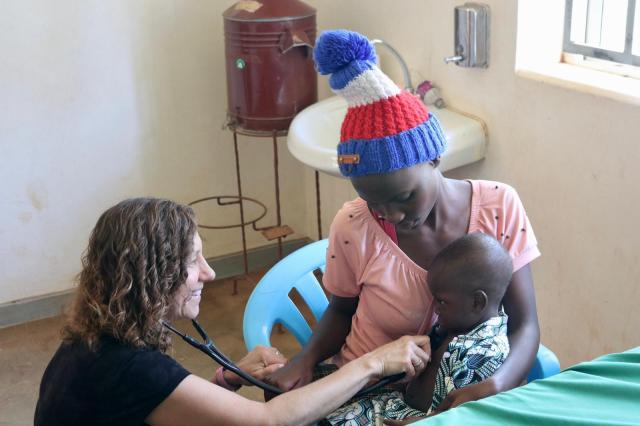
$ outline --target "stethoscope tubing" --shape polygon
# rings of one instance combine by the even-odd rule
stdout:
[[[171,325],[163,321],[162,324],[174,333],[182,338],[188,344],[206,354],[225,369],[230,371],[236,374],[250,383],[264,390],[277,395],[284,393],[281,389],[257,379],[241,369],[221,352],[214,344],[207,334],[203,327],[193,318],[192,323],[194,327],[199,334],[204,339],[205,343],[199,342],[191,336],[181,332]],[[388,384],[399,380],[405,376],[405,373],[398,374],[386,377],[374,384],[360,391],[354,395],[354,398],[366,395]]]
[[[239,368],[221,352],[217,348],[209,338],[203,328],[196,320],[192,320],[194,327],[205,340],[204,344],[197,341],[192,337],[181,332],[166,322],[163,322],[163,325],[183,339],[188,344],[206,354],[225,369],[234,373],[256,386],[273,393],[278,394],[284,393],[281,389],[256,379],[252,376]]]

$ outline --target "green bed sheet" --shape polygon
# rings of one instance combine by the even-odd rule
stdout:
[[[431,418],[413,424],[421,426],[452,425],[478,426],[485,425],[640,425],[640,347],[625,352],[607,355],[572,367],[550,378],[535,381],[526,385],[480,401],[471,402]]]

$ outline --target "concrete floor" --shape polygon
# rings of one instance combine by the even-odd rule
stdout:
[[[60,330],[63,324],[63,317],[55,317],[0,329],[0,425],[31,425],[38,395],[39,384],[44,370],[60,343]],[[233,279],[227,279],[213,282],[206,285],[201,302],[199,320],[216,344],[229,358],[236,360],[247,354],[242,337],[242,324],[244,308],[250,294],[262,273],[250,275],[246,280],[238,281],[238,295],[232,295],[233,287]],[[210,379],[218,366],[208,357],[180,340],[174,339],[174,349],[171,355],[189,371],[204,378]],[[272,342],[287,358],[299,350],[299,346],[293,337],[285,332],[274,332]],[[238,393],[255,400],[263,400],[262,392],[252,387],[244,387]],[[180,322],[177,326],[192,335],[196,335],[189,322]]]

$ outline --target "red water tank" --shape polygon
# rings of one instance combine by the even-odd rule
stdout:
[[[316,9],[298,0],[244,0],[236,3],[223,13],[224,22],[229,126],[255,132],[266,132],[286,130],[294,116],[305,107],[317,101],[317,78],[312,57],[312,51],[316,35]]]

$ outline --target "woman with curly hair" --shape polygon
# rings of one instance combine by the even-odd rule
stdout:
[[[233,373],[219,369],[213,384],[192,374],[165,353],[171,346],[170,332],[161,324],[179,319],[193,319],[197,316],[204,282],[213,280],[215,274],[204,258],[192,208],[166,200],[146,198],[124,200],[103,213],[92,232],[78,279],[78,286],[63,334],[63,341],[44,373],[35,414],[35,425],[138,425],[142,424],[159,425],[304,424],[313,422],[340,406],[369,381],[404,371],[407,380],[423,370],[429,359],[428,338],[424,336],[404,337],[380,348],[350,363],[335,373],[309,385],[281,395],[265,403],[249,400],[233,392],[246,383]],[[237,363],[239,367],[260,379],[280,368],[286,361],[275,348],[258,347]]]

